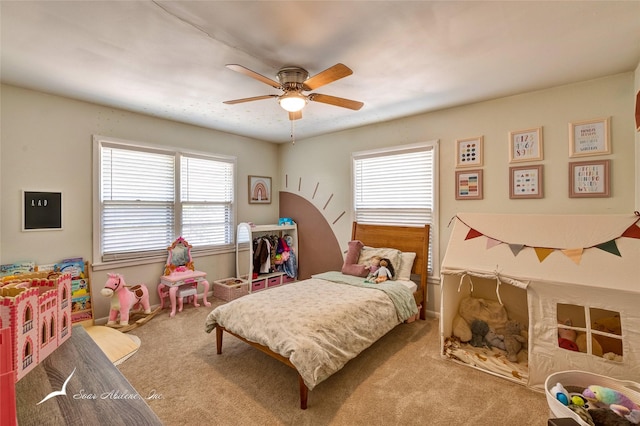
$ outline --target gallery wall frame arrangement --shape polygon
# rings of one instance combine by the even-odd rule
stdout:
[[[569,163],[569,198],[603,198],[610,197],[610,160],[596,160],[592,161],[578,161]]]
[[[456,168],[481,167],[483,164],[483,136],[474,137],[456,140]]]
[[[272,185],[271,184],[271,177],[259,176],[254,176],[248,175],[248,198],[249,204],[270,204],[271,202]]]
[[[542,127],[528,129],[509,132],[509,162],[512,163],[523,162],[540,161],[544,159],[543,146],[543,138]]]
[[[456,200],[479,200],[483,199],[483,169],[475,169],[473,170],[460,170],[455,172],[456,188],[456,192],[455,196]]]
[[[544,197],[543,186],[543,165],[532,165],[528,166],[515,166],[509,168],[510,175],[509,180],[510,189],[509,194],[509,199],[538,199]]]
[[[62,192],[31,191],[27,190],[22,190],[22,231],[39,231],[62,230],[63,226],[62,199]]]
[[[569,155],[571,158],[589,156],[611,154],[610,133],[610,117],[588,120],[569,123]]]

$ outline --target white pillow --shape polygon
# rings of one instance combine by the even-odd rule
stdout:
[[[395,274],[394,275],[393,280],[396,280],[398,276],[398,270],[401,266],[402,259],[401,254],[402,254],[399,250],[391,248],[375,248],[367,246],[362,248],[357,264],[369,266],[373,257],[377,256],[381,258],[388,258],[393,266]]]
[[[394,279],[406,281],[411,281],[411,272],[416,256],[416,252],[401,252],[401,262],[399,268],[396,268],[396,279],[394,276]]]

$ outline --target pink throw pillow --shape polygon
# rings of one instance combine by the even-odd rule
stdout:
[[[351,275],[361,277],[367,277],[369,271],[365,265],[361,265],[357,264],[360,254],[360,252],[364,245],[361,241],[357,240],[353,240],[348,243],[348,249],[341,272],[347,275]]]

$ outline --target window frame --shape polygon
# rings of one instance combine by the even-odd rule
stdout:
[[[375,156],[396,155],[413,151],[429,150],[433,151],[432,171],[433,185],[432,191],[433,201],[433,205],[431,213],[432,219],[430,226],[430,250],[432,269],[428,277],[431,282],[439,281],[439,267],[440,263],[439,258],[439,165],[439,139],[411,144],[392,146],[370,150],[353,152],[351,156],[351,214],[355,221],[356,215],[356,193],[355,189],[356,181],[356,176],[355,163],[357,159],[367,157]],[[402,224],[409,226],[415,226],[415,224]]]
[[[181,174],[180,159],[184,156],[223,161],[232,164],[232,177],[233,187],[232,191],[231,238],[229,244],[193,248],[192,253],[193,257],[197,257],[219,253],[232,252],[235,248],[235,230],[237,223],[237,157],[192,150],[170,146],[137,141],[133,141],[98,135],[93,135],[93,189],[92,198],[93,220],[93,236],[92,240],[94,262],[92,264],[94,270],[104,270],[116,267],[131,266],[155,263],[166,260],[166,253],[163,249],[157,253],[144,256],[110,260],[103,260],[101,249],[102,236],[101,231],[102,216],[101,201],[101,182],[102,166],[101,149],[104,144],[108,146],[120,146],[124,149],[132,149],[138,151],[156,152],[174,156],[176,160],[176,166],[174,172],[175,193],[173,202],[175,218],[174,232],[174,239],[179,236],[182,224],[182,207],[183,203],[180,197]]]

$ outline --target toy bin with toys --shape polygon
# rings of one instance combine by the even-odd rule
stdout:
[[[624,380],[619,380],[605,376],[584,371],[574,370],[568,370],[555,373],[548,376],[545,382],[545,395],[553,417],[558,418],[571,418],[580,425],[585,426],[604,424],[640,424],[640,383]]]
[[[247,279],[232,277],[214,281],[213,284],[213,293],[214,297],[227,301],[230,301],[246,295],[249,293],[248,288],[249,284]]]

